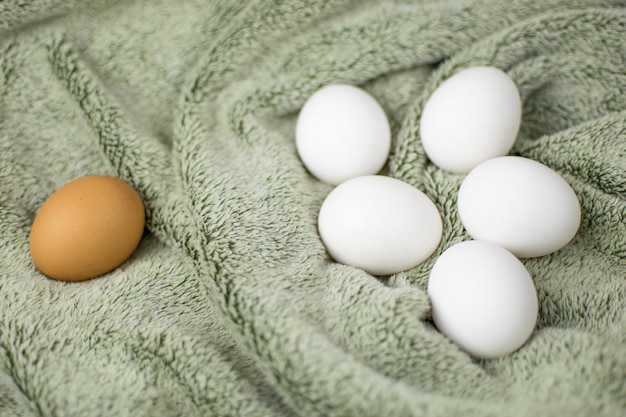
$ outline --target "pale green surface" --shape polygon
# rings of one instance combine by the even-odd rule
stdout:
[[[626,414],[626,260],[626,3],[622,1],[317,1],[257,2],[159,1],[29,1],[0,1],[0,416],[562,416],[621,416]],[[581,198],[583,226],[572,243],[553,255],[525,261],[539,291],[539,324],[530,341],[516,353],[497,360],[474,361],[432,328],[425,289],[432,262],[443,249],[466,238],[455,210],[455,198],[462,176],[444,173],[426,162],[417,134],[422,105],[437,85],[455,72],[473,65],[494,65],[507,71],[523,92],[523,123],[513,153],[539,160],[560,172]],[[444,241],[434,256],[415,269],[382,280],[329,260],[316,231],[317,210],[330,187],[310,178],[295,154],[293,132],[297,111],[312,92],[331,81],[362,85],[380,101],[392,121],[394,145],[387,173],[419,187],[435,201],[444,216]],[[149,231],[131,260],[107,276],[80,284],[64,284],[44,278],[31,263],[27,241],[33,215],[49,194],[69,180],[92,173],[117,175],[138,188],[147,205]]]

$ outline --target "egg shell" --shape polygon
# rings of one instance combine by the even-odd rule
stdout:
[[[463,70],[447,79],[434,91],[425,104],[420,121],[420,135],[423,148],[429,160],[442,169],[454,173],[466,173],[479,164],[489,159],[508,154],[514,144],[521,122],[521,100],[516,86],[506,73],[497,68],[480,66]]]
[[[522,346],[529,338],[535,327],[538,314],[538,303],[536,290],[532,278],[522,263],[512,254],[500,246],[488,242],[476,241],[465,241],[449,248],[440,255],[430,273],[427,290],[431,303],[433,320],[438,330],[475,358],[497,358],[513,352]]]
[[[38,269],[50,278],[65,281],[82,281],[102,275],[121,265],[134,251],[140,242],[145,224],[145,215],[143,203],[139,195],[130,185],[119,179],[107,176],[94,175],[77,179],[62,186],[45,201],[33,221],[29,239],[30,252],[33,260]]]
[[[374,275],[387,275],[409,269],[416,266],[428,258],[437,248],[442,236],[442,221],[435,205],[423,192],[405,182],[389,177],[372,175],[353,178],[341,184],[331,191],[323,203],[319,212],[318,225],[320,235],[329,253],[337,262],[358,267]]]
[[[315,92],[305,103],[299,114],[296,127],[296,147],[301,160],[310,173],[318,179],[329,184],[337,185],[346,180],[359,176],[378,173],[386,163],[390,151],[391,137],[389,124],[384,110],[372,96],[360,88],[344,84],[331,84]]]
[[[462,183],[458,195],[458,210],[461,221],[466,230],[475,239],[484,240],[499,244],[519,257],[526,258],[543,256],[562,248],[570,242],[576,234],[581,220],[581,211],[578,199],[572,188],[557,172],[534,160],[513,156],[505,156],[484,162],[469,173]]]

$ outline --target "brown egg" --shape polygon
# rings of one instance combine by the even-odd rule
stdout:
[[[93,175],[77,179],[62,186],[47,199],[35,217],[31,230],[29,242],[32,259],[41,272],[51,278],[64,281],[81,281],[93,278],[111,271],[126,261],[137,247],[141,239],[145,224],[145,215],[143,203],[137,192],[126,182],[110,176]]]

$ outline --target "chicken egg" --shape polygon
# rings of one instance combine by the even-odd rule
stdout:
[[[420,135],[423,148],[429,160],[442,169],[454,173],[466,173],[480,163],[492,158],[506,155],[514,144],[521,122],[521,100],[516,86],[509,76],[498,68],[479,66],[463,70],[443,82],[433,93],[425,104],[420,121]]]
[[[305,103],[299,114],[296,127],[296,148],[303,164],[314,177],[331,185],[337,185],[346,180],[363,175],[376,174],[384,167],[390,151],[391,141],[390,127],[385,113],[381,106],[370,94],[355,86],[343,84],[331,84],[315,92]]]
[[[431,303],[433,321],[439,331],[471,355],[478,358],[497,358],[513,352],[524,344],[533,332],[538,316],[538,302],[536,290],[531,276],[522,263],[512,254],[505,249],[495,244],[481,241],[465,241],[449,248],[438,257],[430,273],[427,290]]]
[[[571,241],[577,232],[581,219],[581,211],[578,199],[572,188],[557,172],[538,162],[527,158],[512,156],[505,156],[486,161],[472,170],[463,181],[459,190],[457,203],[459,215],[463,226],[472,238],[492,242],[502,246],[520,258],[526,258],[543,256],[562,248]]]
[[[32,225],[29,240],[30,252],[34,263],[41,272],[51,278],[63,281],[82,281],[102,275],[118,267],[129,258],[140,242],[145,224],[145,215],[143,203],[138,193],[126,182],[110,176],[93,175],[77,179],[66,184],[50,195],[37,213]]]
[[[353,178],[344,182],[331,191],[322,204],[318,219],[318,227],[321,238],[332,258],[338,262],[358,267],[374,275],[387,275],[409,269],[423,262],[435,251],[442,237],[442,220],[434,203],[420,190],[400,180],[385,176],[371,175]]]

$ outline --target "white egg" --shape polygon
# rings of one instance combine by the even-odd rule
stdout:
[[[444,170],[456,173],[466,173],[479,164],[489,159],[508,154],[514,143],[521,123],[521,100],[515,83],[502,70],[492,67],[472,67],[459,72],[442,83],[429,98],[424,107],[420,123],[420,133],[422,145],[427,156],[436,165]]]
[[[506,355],[516,350],[526,342],[534,330],[538,314],[538,302],[536,292],[532,278],[522,263],[512,254],[500,246],[488,242],[476,241],[465,241],[449,248],[437,259],[430,273],[427,291],[431,302],[433,320],[438,330],[471,355],[478,358],[494,358]]]
[[[484,240],[499,244],[520,258],[536,257],[546,255],[563,247],[570,242],[577,232],[581,219],[581,211],[577,196],[567,182],[557,173],[539,162],[526,158],[511,156],[505,156],[486,161],[472,170],[464,180],[459,190],[458,201],[458,212],[463,225],[469,234],[475,239]]]
[[[378,173],[386,163],[390,151],[391,137],[390,128],[385,112],[376,100],[365,91],[355,86],[340,84],[333,84],[320,89],[307,100],[299,114],[296,129],[296,147],[301,160],[310,173],[321,181],[334,185],[339,184],[345,180],[359,176]]]
[[[337,262],[358,267],[374,275],[387,275],[409,269],[423,262],[435,251],[442,237],[442,221],[435,205],[426,195],[416,188],[400,180],[384,176],[370,175],[351,179],[341,184],[331,191],[323,203],[319,213],[318,223],[319,233],[329,253]]]

